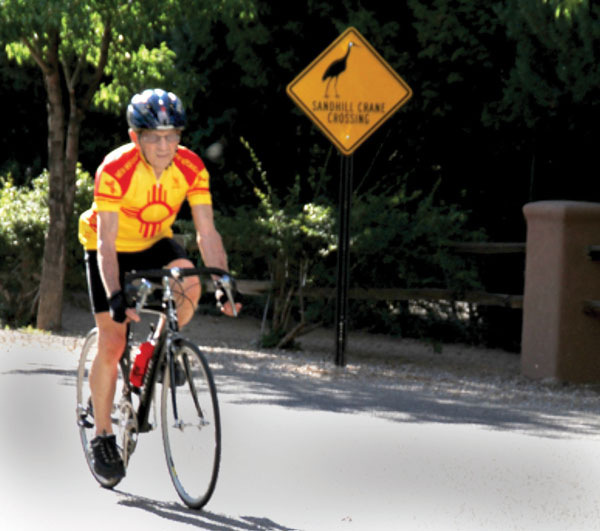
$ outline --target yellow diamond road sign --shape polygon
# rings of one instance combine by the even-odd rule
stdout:
[[[401,78],[356,29],[351,27],[344,32],[302,72],[287,86],[287,93],[294,101],[313,121],[344,155],[350,155],[379,127],[410,99],[412,91],[405,81]]]

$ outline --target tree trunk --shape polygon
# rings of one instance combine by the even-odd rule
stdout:
[[[77,162],[78,158],[81,123],[101,80],[107,61],[112,35],[111,14],[106,20],[98,64],[85,93],[78,103],[75,88],[81,80],[81,65],[85,64],[85,54],[79,59],[78,66],[72,72],[67,61],[59,62],[59,52],[60,39],[58,29],[50,32],[48,49],[46,62],[36,54],[34,55],[44,74],[48,102],[49,218],[49,227],[45,242],[37,317],[37,328],[55,331],[61,327],[66,263],[67,237],[69,221],[72,216],[75,196]],[[69,101],[69,117],[68,126],[65,135],[65,110],[63,102],[63,80],[66,85]],[[66,77],[61,79],[61,65]],[[28,47],[34,54],[34,49],[29,42]]]
[[[56,42],[56,53],[49,52],[49,69],[45,72],[44,77],[48,99],[48,117],[49,203],[49,227],[45,242],[37,317],[37,327],[46,330],[58,330],[61,326],[61,322],[66,256],[65,238],[68,220],[66,213],[64,147],[65,143],[64,110],[58,56],[58,42]]]
[[[76,188],[76,174],[79,151],[79,144],[81,125],[84,118],[85,111],[79,107],[73,91],[70,91],[70,110],[66,141],[65,160],[65,205],[64,203],[66,219],[69,220],[73,213]],[[65,243],[68,235],[65,231]]]
[[[61,323],[66,265],[67,230],[73,211],[76,183],[76,172],[78,156],[80,131],[84,113],[78,107],[73,93],[70,93],[70,109],[66,140],[66,148],[59,151],[61,160],[57,162],[57,169],[62,167],[62,173],[54,175],[50,169],[50,194],[49,199],[50,225],[45,247],[37,322],[37,328],[56,330],[61,327]],[[64,134],[64,126],[59,131]]]

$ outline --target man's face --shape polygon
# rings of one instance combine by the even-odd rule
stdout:
[[[136,135],[139,144],[146,159],[156,172],[162,173],[171,163],[177,151],[178,145],[180,138],[180,131],[172,130],[161,131],[153,130],[151,131],[142,131]],[[135,141],[133,135],[131,139]]]

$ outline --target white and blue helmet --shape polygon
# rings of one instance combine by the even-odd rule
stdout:
[[[183,129],[186,123],[186,115],[182,104],[180,100],[175,94],[159,89],[148,89],[140,93],[133,96],[128,106],[126,115],[129,127],[134,130],[151,129],[158,130]]]

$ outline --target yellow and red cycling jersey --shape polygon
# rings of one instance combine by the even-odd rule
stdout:
[[[135,144],[131,143],[118,148],[107,156],[96,172],[95,181],[94,202],[91,209],[81,214],[79,222],[79,239],[86,250],[97,250],[97,215],[99,211],[119,212],[119,223],[116,245],[117,252],[138,252],[149,248],[160,239],[172,236],[172,225],[183,202],[186,198],[191,206],[202,204],[211,204],[211,196],[209,188],[209,175],[201,159],[189,149],[180,146],[172,163],[157,180],[152,168],[144,158]]]

